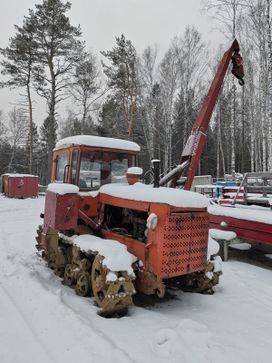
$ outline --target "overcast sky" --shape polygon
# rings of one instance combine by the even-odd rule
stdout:
[[[83,38],[86,42],[87,48],[93,50],[97,55],[100,51],[111,49],[115,43],[115,36],[119,36],[122,32],[132,42],[139,53],[148,45],[156,44],[161,55],[166,51],[175,35],[182,35],[187,25],[194,25],[201,33],[204,40],[209,42],[212,48],[217,48],[218,44],[225,41],[219,31],[212,30],[214,25],[211,19],[206,15],[201,14],[202,0],[89,0],[70,0],[72,7],[69,16],[73,25],[81,25]],[[34,8],[35,4],[42,2],[38,0],[0,0],[1,7],[0,20],[0,47],[7,47],[9,37],[14,35],[14,24],[21,25],[23,16],[28,14],[28,8]],[[0,109],[7,113],[12,107],[12,103],[16,102],[16,93],[5,89],[0,91]],[[41,124],[45,114],[45,106],[40,101],[36,104],[35,117],[35,122]]]

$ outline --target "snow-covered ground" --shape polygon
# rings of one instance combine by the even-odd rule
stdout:
[[[272,318],[272,271],[235,261],[229,261],[223,264],[224,273],[214,295],[204,295],[178,292],[174,292],[171,299],[146,308],[132,307],[128,316],[118,319],[106,319],[99,316],[91,298],[83,298],[76,296],[73,290],[61,284],[61,280],[48,269],[35,253],[35,237],[37,225],[41,222],[39,215],[43,208],[44,198],[21,200],[8,199],[0,196],[0,363],[37,363],[112,362],[159,362],[196,363],[214,362],[214,363],[272,362],[271,340]]]

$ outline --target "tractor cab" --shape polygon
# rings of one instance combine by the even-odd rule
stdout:
[[[56,146],[53,153],[53,162],[51,178],[51,182],[62,182],[77,185],[81,191],[91,191],[98,190],[102,185],[112,183],[122,183],[127,181],[126,176],[127,169],[137,165],[137,160],[140,149],[139,145],[131,141],[88,135],[80,135],[65,138],[59,141]]]

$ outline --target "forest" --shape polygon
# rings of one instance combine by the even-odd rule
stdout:
[[[231,75],[227,75],[210,124],[205,152],[199,166],[198,174],[210,174],[215,178],[221,178],[226,174],[241,173],[252,171],[267,171],[272,169],[272,50],[271,27],[271,0],[202,0],[202,11],[225,36],[225,43],[215,51],[203,41],[202,36],[194,25],[188,25],[183,34],[173,34],[173,39],[167,51],[159,57],[158,46],[148,45],[140,54],[125,33],[116,35],[113,47],[96,54],[88,50],[91,45],[84,42],[80,26],[71,24],[69,17],[71,3],[60,0],[43,0],[23,18],[21,24],[16,25],[6,47],[0,49],[0,87],[19,90],[21,97],[20,102],[6,115],[0,109],[0,173],[28,173],[38,175],[42,184],[49,183],[53,150],[58,139],[79,134],[88,134],[133,140],[141,145],[141,163],[145,171],[149,170],[152,158],[161,159],[161,174],[165,173],[178,164],[182,151],[222,55],[235,36],[239,41],[244,62],[245,85],[241,88]],[[47,114],[44,120],[35,120],[33,113],[33,104],[35,97],[40,97],[46,105]],[[60,113],[61,105],[69,99],[69,109]]]

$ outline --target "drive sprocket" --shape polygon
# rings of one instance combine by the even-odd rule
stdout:
[[[109,281],[108,278],[109,271],[106,266],[103,265],[103,256],[97,255],[94,260],[92,267],[92,272],[91,276],[93,293],[95,300],[96,304],[100,307],[102,315],[106,316],[121,312],[126,311],[129,305],[133,304],[132,300],[132,296],[135,292],[134,286],[131,277],[125,272],[118,272],[114,281]]]

